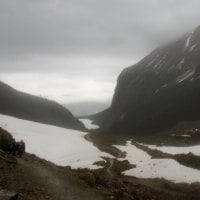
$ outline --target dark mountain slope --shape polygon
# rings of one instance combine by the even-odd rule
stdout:
[[[100,124],[103,129],[109,132],[125,134],[123,133],[134,134],[148,134],[166,130],[175,126],[178,122],[185,121],[191,121],[200,119],[200,36],[200,26],[191,33],[188,34],[176,41],[162,47],[158,48],[135,65],[127,68],[123,70],[119,77],[112,104],[110,108],[106,113],[95,115],[96,123]]]
[[[20,118],[37,122],[49,124],[67,128],[77,129],[80,130],[80,129],[84,129],[84,127],[81,122],[76,119],[68,110],[59,104],[53,101],[51,101],[46,99],[20,92],[3,83],[4,82],[0,82],[0,113],[2,114],[14,116]]]

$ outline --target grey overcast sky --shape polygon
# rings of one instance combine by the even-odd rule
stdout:
[[[111,99],[116,83],[117,77],[123,68],[135,63],[156,47],[193,29],[200,24],[200,0],[0,0],[0,80],[5,82],[16,88],[26,92],[51,98],[62,103],[68,102],[87,101],[106,101]]]

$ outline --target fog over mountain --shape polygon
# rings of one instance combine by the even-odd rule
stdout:
[[[0,37],[0,79],[12,86],[23,91],[37,95],[41,95],[63,103],[86,101],[104,101],[111,99],[116,83],[117,77],[123,68],[137,62],[155,47],[191,30],[199,24],[200,14],[199,10],[200,4],[199,0],[179,0],[175,1],[171,0],[162,1],[158,0],[104,0],[100,1],[94,0],[46,0],[38,1],[24,0],[12,1],[2,0],[0,3],[0,28],[1,32]]]
[[[74,115],[79,117],[81,116],[85,116],[95,114],[100,112],[106,109],[110,106],[110,101],[102,102],[94,102],[89,101],[85,102],[81,102],[73,103],[64,104],[64,106],[70,110],[73,114]]]

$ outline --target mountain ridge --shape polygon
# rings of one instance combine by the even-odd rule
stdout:
[[[199,90],[200,86],[200,26],[192,32],[169,44],[157,48],[136,64],[124,69],[118,77],[117,84],[113,98],[111,107],[107,110],[106,114],[98,114],[94,116],[95,122],[100,125],[103,131],[122,134],[132,134],[136,135],[145,134],[149,134],[167,130],[171,128],[181,121],[187,121],[200,119],[200,108],[198,105],[200,98],[200,94]]]
[[[0,81],[0,113],[3,114],[12,116],[28,120],[37,122],[42,123],[68,128],[80,130],[84,130],[84,125],[77,119],[73,116],[71,112],[61,105],[54,101],[46,99],[29,94],[16,90],[8,85]]]

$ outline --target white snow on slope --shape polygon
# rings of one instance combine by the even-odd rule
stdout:
[[[180,135],[172,134],[170,135],[173,137],[191,137],[191,135],[185,134]]]
[[[162,89],[167,87],[168,85],[169,84],[165,84],[163,85],[158,89],[156,89],[154,93],[156,94],[157,93]]]
[[[69,129],[61,128],[55,126],[47,125],[20,119],[3,115],[0,115],[0,126],[9,132],[18,140],[23,139],[26,144],[26,148],[27,152],[32,153],[40,157],[55,163],[62,166],[70,166],[73,168],[87,168],[96,169],[100,167],[93,165],[93,162],[103,160],[100,156],[109,157],[113,157],[106,153],[100,151],[91,143],[84,139],[84,136],[88,133],[73,130]]]
[[[191,146],[183,147],[167,146],[158,146],[154,145],[140,144],[141,145],[146,146],[151,149],[156,149],[165,153],[172,154],[172,155],[179,154],[187,154],[191,152],[192,153],[195,155],[200,156],[200,145]]]
[[[89,119],[79,119],[84,125],[86,128],[91,129],[97,129],[100,127],[98,125],[92,124],[93,121]]]
[[[182,69],[183,64],[184,66],[185,61],[184,57],[178,64],[178,66],[177,64],[178,69]]]
[[[181,135],[179,136],[181,137],[191,137],[191,135],[185,134]]]
[[[164,56],[160,59],[161,60],[157,62],[153,67],[153,69],[159,68],[161,65],[165,60],[166,56]]]
[[[146,66],[147,67],[151,66],[159,57],[161,55],[157,55],[152,59],[153,60],[149,62]]]
[[[190,183],[195,182],[199,182],[200,180],[200,171],[198,170],[187,167],[181,165],[176,161],[172,159],[151,159],[151,156],[150,156],[145,152],[139,149],[133,145],[132,146],[130,141],[128,141],[126,146],[114,145],[116,147],[122,151],[128,152],[127,153],[127,155],[125,159],[127,159],[131,164],[135,164],[136,168],[131,169],[124,172],[123,172],[125,175],[138,177],[139,178],[164,178],[168,180],[170,180],[176,183],[185,182]]]
[[[195,72],[194,70],[190,71],[192,70],[189,70],[187,71],[182,75],[177,78],[177,81],[180,83],[192,76]]]
[[[188,37],[186,40],[185,46],[184,49],[185,50],[190,46],[190,42],[193,34],[193,31]]]
[[[198,43],[196,44],[195,44],[191,46],[189,51],[191,52],[192,51],[197,47]]]

